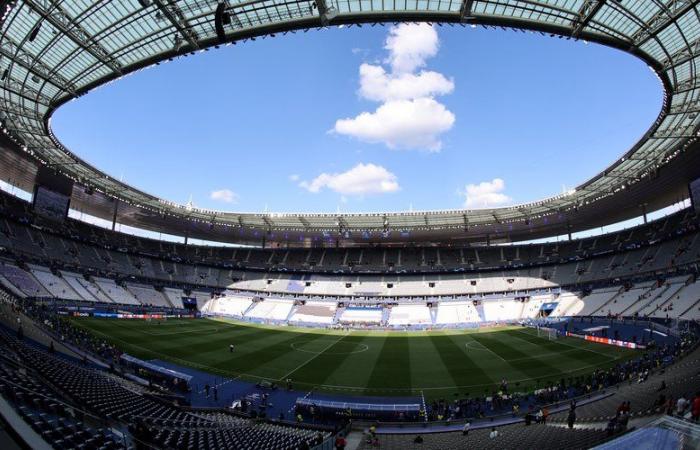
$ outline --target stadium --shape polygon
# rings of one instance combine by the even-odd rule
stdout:
[[[434,0],[397,2],[312,0],[2,0],[0,6],[0,444],[7,449],[454,449],[695,449],[700,448],[700,96],[700,2],[688,0]],[[51,127],[55,113],[69,103],[122,78],[165,63],[179,65],[236,44],[245,47],[259,38],[290,39],[292,34],[350,28],[363,35],[377,25],[413,24],[522,33],[615,49],[649,67],[663,89],[660,112],[636,143],[578,186],[542,200],[501,206],[393,212],[238,212],[201,208],[149,193],[114,176],[63,145]],[[613,227],[635,219],[632,227]]]

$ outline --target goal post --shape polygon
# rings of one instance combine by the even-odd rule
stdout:
[[[544,339],[552,340],[556,340],[558,337],[558,332],[557,330],[553,328],[543,327],[537,327],[538,338],[539,337],[540,337]]]

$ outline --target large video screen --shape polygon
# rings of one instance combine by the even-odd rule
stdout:
[[[700,213],[700,177],[690,183],[689,188],[692,203],[696,213]]]
[[[35,213],[51,220],[58,221],[62,221],[67,217],[70,201],[70,197],[51,190],[43,186],[37,186],[34,193],[33,205]]]

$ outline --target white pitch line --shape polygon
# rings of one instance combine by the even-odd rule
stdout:
[[[485,350],[493,354],[503,361],[507,363],[509,362],[501,356],[492,350],[490,349],[485,345],[478,341],[472,338],[470,342],[475,342],[484,348],[481,350]],[[468,350],[469,348],[467,344],[466,343],[465,346]],[[478,350],[473,348],[472,348],[472,350]]]
[[[292,374],[300,369],[324,353],[332,347],[338,343],[350,334],[349,332],[340,337],[340,338],[334,341],[329,345],[323,349],[320,353],[316,354],[311,358],[306,361],[285,375],[279,378],[278,381],[282,381],[288,378]]]
[[[556,341],[552,341],[564,345],[565,345],[572,348],[586,351],[598,354],[606,357],[612,359],[619,359],[619,357],[616,357],[609,354],[600,352],[586,348],[573,345],[564,342],[558,339]],[[529,336],[533,336],[534,338],[534,335],[520,330],[516,330],[516,333],[517,332],[528,335]],[[582,341],[585,342],[590,342],[588,341]]]

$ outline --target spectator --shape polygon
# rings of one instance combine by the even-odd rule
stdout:
[[[568,413],[567,422],[569,429],[573,429],[576,419],[576,414],[575,409],[571,408]]]
[[[347,444],[347,442],[342,433],[339,433],[335,440],[335,449],[338,450],[344,450]]]
[[[685,396],[681,394],[676,403],[676,415],[683,417],[681,416],[683,416],[688,405],[688,401],[689,400],[685,399]]]
[[[695,397],[693,401],[691,410],[692,414],[692,420],[697,421],[699,420],[700,416],[700,391],[696,392]]]

